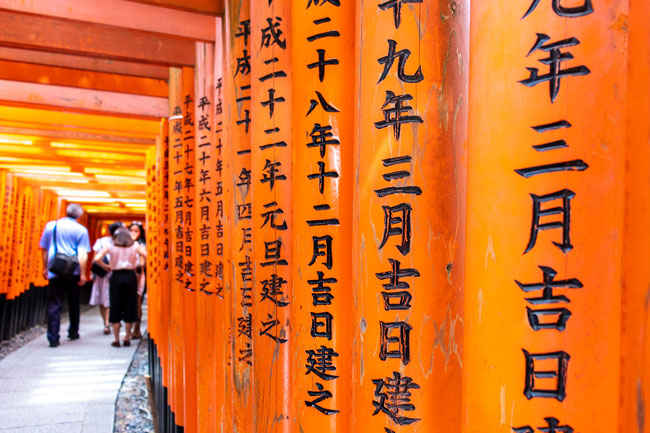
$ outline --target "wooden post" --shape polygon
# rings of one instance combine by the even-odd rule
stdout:
[[[183,304],[182,321],[184,344],[184,382],[185,428],[189,431],[197,431],[197,418],[198,414],[197,405],[198,386],[197,371],[198,367],[197,354],[198,341],[197,337],[196,308],[197,298],[196,289],[198,253],[195,247],[195,239],[198,234],[196,219],[196,211],[197,205],[195,201],[196,177],[195,150],[195,125],[196,121],[194,107],[194,68],[185,67],[182,71],[182,110],[183,114],[182,137],[182,160],[181,167],[183,174],[182,194],[183,198],[183,261],[182,294]]]
[[[650,3],[637,0],[629,0],[628,60],[629,68],[626,130],[627,134],[626,152],[624,237],[622,262],[623,272],[621,307],[622,316],[621,331],[621,404],[618,416],[620,432],[650,433],[650,370],[647,366],[650,355],[650,268],[646,264],[646,244],[650,236],[650,183],[648,176],[650,169],[650,125],[647,120],[650,116],[650,84],[647,79],[647,74],[650,69]]]
[[[252,174],[253,280],[252,324],[253,350],[253,431],[272,433],[288,433],[290,429],[291,359],[293,343],[290,339],[290,314],[292,294],[291,268],[292,264],[292,142],[291,119],[292,96],[291,83],[291,0],[276,0],[258,3],[251,10],[251,106]],[[240,218],[251,216],[251,208],[241,208]]]
[[[169,338],[171,359],[170,380],[170,406],[175,415],[175,423],[180,426],[185,426],[184,393],[184,369],[183,358],[184,336],[182,324],[184,279],[183,256],[184,252],[183,171],[182,161],[183,155],[183,122],[182,97],[183,93],[182,70],[177,68],[170,68],[170,95],[169,100],[170,108],[169,131],[169,197],[171,264],[170,275],[171,291],[169,313],[170,311],[170,333]]]
[[[467,95],[466,70],[467,2],[424,2],[420,4],[386,4],[365,4],[359,9],[357,42],[359,110],[356,121],[353,261],[355,318],[354,335],[353,410],[352,430],[359,432],[459,431],[461,416],[460,400],[462,357],[463,277],[464,255],[463,241],[465,168],[462,150],[467,126],[465,103]]]
[[[507,1],[471,4],[470,79],[465,341],[463,406],[466,432],[591,431],[617,431],[618,424],[621,324],[621,256],[623,241],[624,180],[625,112],[627,98],[625,53],[627,2],[622,0],[594,2],[526,2],[516,5]]]
[[[253,304],[252,232],[251,149],[251,43],[250,0],[230,0],[226,2],[225,27],[224,120],[224,134],[227,145],[224,149],[226,156],[224,180],[228,226],[230,237],[229,290],[231,312],[229,316],[232,341],[229,348],[232,359],[229,373],[232,383],[232,400],[227,402],[232,407],[232,431],[245,432],[253,431],[253,386],[252,369],[253,361],[252,310]]]
[[[353,131],[355,102],[354,82],[350,78],[354,72],[354,58],[351,54],[355,35],[355,2],[343,2],[338,6],[331,3],[305,6],[305,2],[292,2],[291,41],[293,98],[291,127],[293,131],[293,222],[293,296],[283,301],[291,303],[291,339],[295,349],[291,358],[292,431],[307,431],[317,427],[320,432],[350,431],[351,395],[353,354],[351,337],[353,305],[350,290],[352,283],[352,259],[350,243],[352,236],[352,187],[355,177],[353,173]]]

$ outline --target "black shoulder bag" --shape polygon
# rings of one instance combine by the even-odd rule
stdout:
[[[94,261],[91,265],[91,272],[101,278],[106,277],[109,271],[105,268],[98,264],[98,263]],[[108,264],[107,259],[106,261],[106,256],[101,260],[106,264]]]
[[[54,252],[55,254],[49,264],[49,271],[60,277],[68,277],[73,275],[79,265],[78,260],[76,256],[69,256],[65,254],[57,252],[56,235],[56,230],[57,222],[55,225],[53,232]]]

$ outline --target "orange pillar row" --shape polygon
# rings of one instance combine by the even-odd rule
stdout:
[[[252,206],[241,210],[239,217],[252,217],[252,277],[253,419],[253,431],[272,433],[289,433],[291,424],[291,356],[297,349],[291,339],[290,316],[293,287],[291,269],[293,265],[292,242],[292,119],[291,14],[291,0],[276,0],[257,4],[251,10],[250,30],[251,56],[251,172]]]
[[[175,423],[180,426],[185,426],[184,389],[184,353],[183,302],[185,274],[184,267],[184,215],[183,202],[184,198],[183,189],[184,180],[183,165],[183,125],[184,117],[182,107],[183,95],[182,70],[178,68],[170,68],[170,94],[169,101],[170,109],[168,150],[169,148],[169,198],[170,232],[170,305],[169,310],[170,316],[169,351],[171,358],[169,399],[171,408],[175,415]]]
[[[251,149],[251,39],[250,0],[230,0],[226,2],[224,49],[224,114],[225,162],[224,185],[226,197],[225,209],[228,221],[227,230],[230,234],[229,257],[226,269],[230,311],[228,317],[231,340],[228,349],[231,360],[228,372],[231,387],[228,394],[231,398],[226,401],[232,418],[231,431],[253,432],[253,325],[253,253]]]
[[[352,285],[352,259],[350,243],[352,236],[352,189],[355,178],[353,170],[354,81],[347,78],[354,74],[354,57],[350,55],[355,36],[355,2],[327,3],[305,7],[305,2],[292,2],[291,63],[293,89],[291,126],[293,146],[293,233],[292,296],[286,300],[291,306],[291,332],[289,338],[294,348],[290,361],[291,381],[291,432],[308,431],[317,426],[319,432],[349,431],[351,411],[352,364],[355,360],[350,333],[354,308],[350,289]]]
[[[158,148],[162,143],[158,139],[157,146],[149,148],[146,153],[145,167],[146,175],[146,206],[147,206],[145,218],[147,241],[147,256],[146,260],[147,278],[147,302],[148,308],[152,308],[157,311],[161,311],[160,300],[160,243],[159,220],[161,214],[158,194],[160,185],[159,173]],[[157,343],[160,341],[159,324],[161,318],[159,314],[155,317],[147,317],[147,331],[151,340]]]
[[[155,310],[160,311],[159,298],[160,283],[159,254],[160,249],[159,226],[158,227],[160,214],[158,191],[159,188],[158,167],[158,146],[162,145],[157,141],[157,146],[149,148],[146,153],[145,160],[146,184],[146,210],[145,221],[147,240],[147,256],[146,260],[147,278],[147,305],[152,306]],[[151,339],[155,341],[159,338],[158,327],[159,316],[154,318],[150,317],[147,318],[147,330]]]
[[[8,215],[10,196],[10,188],[9,186],[11,182],[10,175],[4,170],[0,170],[0,185],[1,189],[0,202],[1,207],[0,210],[0,222],[3,227],[8,223]],[[8,264],[8,260],[6,258],[6,254],[8,250],[8,236],[0,237],[0,296],[5,297],[7,288],[5,283]]]
[[[472,2],[470,60],[467,233],[463,411],[466,432],[620,431],[619,426],[621,331],[621,291],[625,188],[625,115],[628,96],[626,59],[628,0],[572,2]]]

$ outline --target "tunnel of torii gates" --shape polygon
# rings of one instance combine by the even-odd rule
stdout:
[[[194,68],[170,68],[168,118],[161,121],[157,145],[147,155],[148,300],[151,367],[160,431],[266,433],[535,432],[650,433],[650,187],[650,4],[647,0],[435,1],[261,0],[252,2],[227,0],[214,43],[196,42]]]

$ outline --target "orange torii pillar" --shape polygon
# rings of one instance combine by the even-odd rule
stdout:
[[[158,136],[156,146],[147,149],[145,159],[146,181],[146,213],[145,218],[147,241],[146,277],[147,301],[148,308],[158,312],[154,317],[148,316],[147,321],[147,331],[150,337],[149,356],[150,368],[156,368],[153,364],[151,341],[159,340],[160,304],[160,255],[160,240],[159,223],[160,213],[159,188],[160,184],[159,175],[158,147],[162,144]]]
[[[626,32],[627,0],[498,2],[472,2],[471,19],[469,117],[466,294],[463,412],[466,432],[541,432],[545,431],[610,432],[618,431],[621,325],[621,293],[625,172],[625,117],[628,94],[626,83]]]
[[[216,229],[217,247],[216,256],[217,260],[215,274],[217,281],[217,290],[221,289],[215,300],[215,315],[212,325],[215,331],[215,337],[212,342],[215,355],[212,367],[216,378],[215,391],[215,398],[219,403],[215,412],[217,428],[224,432],[233,431],[231,396],[233,392],[233,383],[231,371],[233,359],[232,348],[233,339],[232,314],[232,252],[230,248],[232,241],[232,232],[230,228],[228,199],[232,196],[227,193],[226,165],[230,163],[228,149],[231,145],[225,138],[224,128],[225,84],[225,73],[224,20],[220,17],[215,20],[216,34],[212,58],[214,63],[212,80],[213,86],[214,103],[212,107],[214,122],[214,143],[217,153],[217,167],[215,168],[216,186],[214,193],[216,197],[216,214],[217,224]]]
[[[650,433],[650,369],[647,364],[650,357],[650,322],[649,305],[650,268],[647,264],[647,242],[650,238],[650,182],[648,175],[650,168],[650,83],[648,76],[650,65],[650,3],[643,0],[629,0],[628,65],[627,119],[626,128],[627,135],[626,154],[625,195],[626,199],[625,210],[623,252],[622,320],[621,381],[621,409],[619,415],[619,432]]]
[[[305,2],[292,2],[291,48],[293,93],[293,111],[290,125],[293,132],[293,214],[293,297],[277,301],[291,304],[291,333],[289,337],[293,346],[291,364],[291,432],[309,431],[317,427],[319,432],[349,431],[351,410],[352,363],[353,359],[351,335],[353,305],[351,292],[352,186],[356,178],[353,172],[353,130],[356,101],[353,80],[349,79],[354,73],[354,57],[351,52],[355,35],[355,2],[327,2],[305,6]]]
[[[197,431],[197,398],[198,388],[197,371],[198,367],[197,354],[198,348],[196,314],[197,292],[196,280],[197,274],[198,253],[195,238],[199,233],[197,229],[197,207],[195,199],[195,193],[197,181],[195,159],[195,127],[196,123],[194,105],[195,96],[194,91],[194,68],[184,67],[182,71],[182,110],[183,114],[182,139],[183,203],[183,309],[182,323],[184,343],[184,388],[185,428],[189,431]]]
[[[169,101],[170,108],[168,149],[169,157],[169,182],[170,248],[170,296],[169,303],[170,325],[169,340],[170,368],[170,393],[169,398],[171,410],[174,415],[171,423],[181,427],[185,426],[184,394],[185,390],[184,377],[184,359],[183,298],[185,276],[184,267],[184,210],[183,205],[184,197],[183,148],[183,125],[184,117],[182,108],[182,97],[183,93],[182,72],[181,68],[170,68]]]
[[[227,0],[226,4],[225,25],[224,119],[223,123],[226,146],[223,150],[226,157],[224,180],[226,199],[225,211],[228,219],[227,229],[230,234],[229,255],[230,260],[228,268],[229,303],[231,307],[229,328],[232,340],[230,351],[229,381],[232,385],[227,402],[232,421],[232,431],[243,432],[253,432],[253,371],[253,329],[252,324],[253,276],[251,163],[251,50],[250,0]]]
[[[223,262],[225,243],[223,188],[222,174],[223,168],[223,146],[221,138],[220,101],[219,83],[215,79],[215,69],[220,69],[215,61],[215,44],[197,43],[195,87],[196,91],[195,106],[196,117],[195,122],[196,150],[195,155],[196,177],[196,189],[195,196],[197,225],[195,231],[198,260],[196,271],[197,275],[197,315],[199,375],[198,379],[199,389],[199,431],[217,431],[224,418],[225,355],[227,336],[225,325],[224,266]]]
[[[9,268],[9,262],[7,252],[10,251],[9,242],[11,231],[7,231],[7,235],[0,237],[0,311],[4,312],[7,307],[7,280],[6,276]],[[1,208],[0,221],[2,227],[6,227],[10,221],[8,213],[11,200],[11,176],[6,170],[0,170],[0,189]],[[4,339],[5,331],[5,316],[0,319],[0,340]]]
[[[353,407],[351,432],[407,432],[460,431],[461,414],[463,296],[465,168],[462,155],[467,125],[466,105],[467,19],[467,2],[435,2],[407,2],[364,3],[359,9],[357,42],[359,111],[355,131],[355,177],[353,257],[355,280],[353,294],[354,316]]]
[[[269,433],[290,432],[291,403],[291,361],[293,343],[290,339],[290,314],[292,294],[292,160],[292,128],[291,49],[290,33],[292,0],[259,1],[251,11],[250,34],[251,52],[251,91],[252,209],[241,209],[240,218],[252,215],[253,266],[252,296],[253,378],[253,431]]]
[[[160,358],[160,379],[162,386],[159,390],[161,397],[157,400],[160,426],[165,425],[168,420],[163,418],[163,414],[170,413],[173,387],[173,356],[171,336],[172,332],[172,315],[171,311],[172,301],[172,271],[173,267],[172,254],[173,235],[171,222],[172,218],[170,200],[171,189],[170,176],[170,135],[169,120],[163,119],[160,126],[161,131],[158,146],[159,175],[160,183],[159,190],[161,215],[159,228],[161,248],[160,281],[160,308],[159,312],[160,328],[159,338],[156,342],[157,352]]]
[[[16,321],[19,304],[15,299],[19,293],[19,289],[17,286],[17,277],[19,273],[20,255],[22,251],[22,238],[23,222],[21,219],[21,210],[24,197],[21,193],[24,185],[24,180],[18,177],[12,180],[12,199],[9,212],[11,221],[9,229],[11,234],[8,255],[7,255],[9,266],[7,274],[7,300],[10,307],[8,327],[5,332],[8,330],[11,336],[15,335],[16,331]]]

